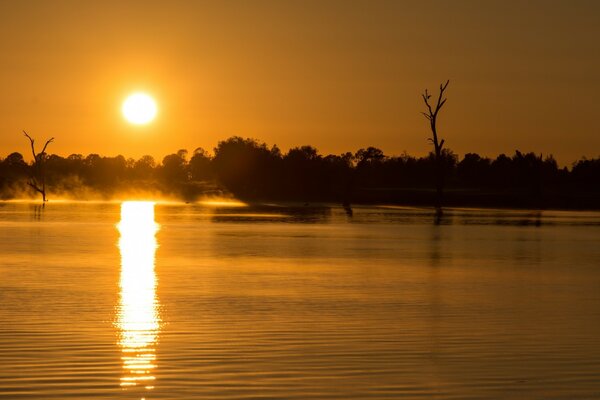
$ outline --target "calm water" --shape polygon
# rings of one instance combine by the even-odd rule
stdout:
[[[480,398],[549,399],[600,398],[600,213],[450,210],[437,223],[431,210],[399,208],[355,208],[351,217],[340,208],[231,207],[220,205],[179,205],[140,203],[50,203],[43,209],[28,203],[0,203],[0,399],[31,399],[301,399]]]

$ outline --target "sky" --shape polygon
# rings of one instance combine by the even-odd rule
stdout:
[[[234,135],[259,139],[284,150],[309,143],[325,154],[337,154],[369,146],[379,147],[388,155],[425,155],[431,148],[421,94],[426,87],[435,94],[441,82],[451,79],[447,91],[448,101],[440,113],[437,130],[449,149],[462,156],[470,151],[489,156],[521,150],[554,155],[561,165],[569,165],[578,158],[600,156],[600,1],[304,1],[100,1],[0,1],[0,158],[16,150],[28,156],[28,142],[21,133],[24,129],[39,141],[54,136],[48,151],[66,156],[72,153],[135,157],[149,154],[159,159],[180,149],[214,148],[219,141]],[[143,91],[153,95],[158,105],[157,118],[149,125],[134,126],[122,118],[120,106],[129,93]]]

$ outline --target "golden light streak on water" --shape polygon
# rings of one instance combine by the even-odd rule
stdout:
[[[199,201],[199,204],[206,206],[213,207],[248,207],[248,204],[237,200],[229,199],[220,199],[216,198],[214,199],[208,199]]]
[[[121,219],[117,226],[120,233],[119,246],[121,256],[120,303],[117,312],[117,326],[119,330],[119,344],[122,349],[122,361],[123,371],[120,384],[123,388],[142,386],[149,390],[154,388],[156,361],[155,349],[160,326],[160,322],[156,292],[156,278],[154,269],[157,241],[155,236],[160,226],[154,220],[154,202],[128,201],[121,204]]]

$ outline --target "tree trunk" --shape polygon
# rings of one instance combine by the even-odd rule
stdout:
[[[443,98],[443,94],[449,83],[449,79],[445,84],[441,84],[439,96],[434,110],[428,101],[431,97],[426,89],[425,92],[422,96],[427,107],[427,112],[421,113],[430,121],[430,126],[432,133],[432,137],[428,139],[434,146],[435,179],[436,194],[435,207],[440,211],[443,203],[444,176],[443,159],[442,160],[443,153],[442,151],[445,140],[438,141],[437,128],[436,123],[438,114],[440,110],[445,103],[447,99]]]

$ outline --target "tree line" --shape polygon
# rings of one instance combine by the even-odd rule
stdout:
[[[252,139],[235,136],[219,142],[212,154],[199,147],[190,154],[185,149],[166,156],[159,163],[149,154],[136,160],[122,156],[104,157],[97,154],[60,156],[55,154],[44,155],[44,184],[50,194],[84,198],[90,193],[107,198],[129,191],[149,192],[175,196],[189,201],[203,195],[228,193],[245,201],[273,201],[363,203],[388,203],[437,205],[436,182],[441,176],[445,184],[444,205],[588,208],[598,208],[600,204],[600,158],[578,160],[569,167],[560,168],[553,157],[517,151],[512,155],[502,154],[493,159],[470,153],[460,158],[447,147],[419,158],[410,155],[388,156],[381,149],[370,147],[337,155],[322,155],[312,146],[295,147],[284,153],[277,147]],[[36,176],[36,162],[27,163],[21,153],[15,152],[0,159],[0,196],[4,199],[35,195],[30,179]]]

